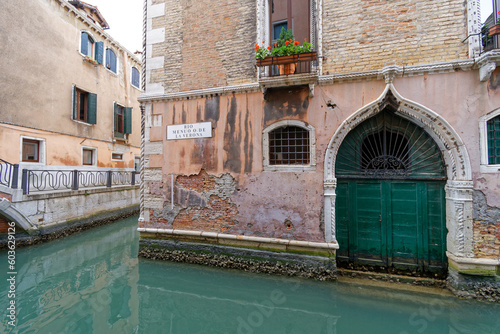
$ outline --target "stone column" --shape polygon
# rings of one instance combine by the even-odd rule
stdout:
[[[447,251],[457,257],[462,257],[469,258],[474,257],[473,244],[473,230],[472,209],[473,181],[464,181],[448,180],[446,187],[446,214],[448,234],[447,239]]]
[[[337,243],[336,237],[335,206],[336,194],[336,190],[337,180],[334,178],[330,179],[326,179],[324,182],[324,210],[325,232],[325,241],[329,243]]]

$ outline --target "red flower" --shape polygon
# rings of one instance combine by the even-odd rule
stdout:
[[[270,50],[272,49],[271,46],[268,46],[267,49]]]
[[[274,46],[277,47],[277,42],[276,43],[275,41]]]
[[[262,41],[263,44],[265,44],[265,41]]]
[[[294,45],[299,45],[300,44],[297,40],[296,42],[295,40]]]
[[[256,45],[255,50],[259,50],[259,46],[257,46]]]
[[[289,43],[289,41],[287,41],[286,40],[285,45],[288,45]]]

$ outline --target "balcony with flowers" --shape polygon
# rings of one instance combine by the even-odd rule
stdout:
[[[289,30],[282,29],[279,39],[272,46],[263,41],[261,45],[256,43],[255,52],[256,65],[259,70],[259,82],[263,88],[293,85],[314,84],[317,80],[318,76],[317,71],[317,53],[314,48],[314,45],[309,42],[305,38],[302,44],[294,39],[292,32]]]

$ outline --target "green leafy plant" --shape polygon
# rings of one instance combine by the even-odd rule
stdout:
[[[282,28],[279,39],[274,43],[274,49],[270,46],[265,47],[265,41],[262,42],[263,46],[256,44],[255,51],[256,49],[255,59],[265,59],[266,57],[275,56],[277,57],[282,56],[287,56],[304,53],[308,53],[314,51],[314,45],[310,43],[305,39],[302,45],[294,39],[293,34],[290,30],[286,30]]]

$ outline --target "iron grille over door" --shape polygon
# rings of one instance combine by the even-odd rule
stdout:
[[[441,152],[433,140],[424,130],[413,123],[388,111],[383,111],[359,125],[347,135],[338,152],[336,166],[336,178],[364,178],[387,179],[437,179],[442,180],[446,178]]]

